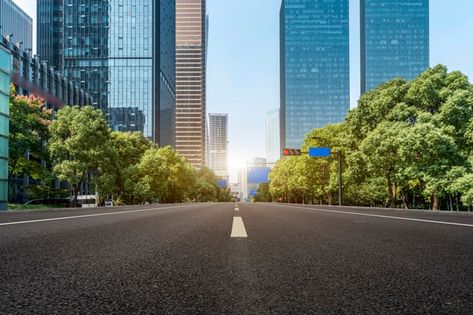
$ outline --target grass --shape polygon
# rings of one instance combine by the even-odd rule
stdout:
[[[59,208],[52,205],[33,205],[15,204],[9,204],[8,209],[10,211],[18,211],[25,210],[23,211],[33,210],[50,209],[55,208]]]

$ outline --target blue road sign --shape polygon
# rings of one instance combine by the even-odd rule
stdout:
[[[330,148],[326,147],[323,147],[319,148],[310,148],[309,151],[309,156],[312,157],[328,157],[331,155],[331,151]]]

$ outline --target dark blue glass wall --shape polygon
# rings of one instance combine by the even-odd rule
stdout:
[[[25,13],[14,1],[10,0],[0,0],[0,36],[13,34],[10,40],[14,43],[22,43],[21,48],[24,49],[33,49],[33,22],[32,18]]]
[[[299,148],[308,132],[315,128],[342,121],[349,110],[349,9],[348,0],[283,0],[281,10],[281,38],[280,42],[281,56],[281,147]]]
[[[429,67],[429,0],[361,0],[361,89],[363,93],[389,80],[399,77],[409,80],[414,78]]]
[[[38,50],[42,57],[93,95],[97,107],[105,111],[111,128],[118,131],[141,131],[147,137],[154,140],[161,145],[174,145],[175,79],[175,0],[106,0],[38,0]]]

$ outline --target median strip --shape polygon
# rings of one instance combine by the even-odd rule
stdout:
[[[245,227],[243,221],[241,217],[234,217],[233,220],[233,224],[231,233],[231,237],[234,238],[247,238],[247,235]]]

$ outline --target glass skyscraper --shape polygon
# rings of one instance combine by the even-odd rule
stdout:
[[[205,165],[205,133],[206,99],[206,13],[205,0],[176,0],[176,97],[176,149],[181,154],[193,165],[199,168]]]
[[[97,106],[105,111],[112,129],[120,131],[141,131],[147,137],[162,145],[175,145],[175,0],[107,0],[38,0],[38,52],[41,57],[92,94]]]
[[[279,115],[280,109],[276,109],[271,111],[267,112],[266,117],[266,159],[268,163],[274,163],[278,161],[280,157],[281,153],[280,142],[280,130],[279,126],[280,122]]]
[[[429,67],[429,0],[361,0],[361,92],[363,93],[389,80],[399,77],[409,80],[413,79]]]
[[[213,170],[218,177],[224,178],[228,177],[227,153],[228,139],[228,114],[214,113],[209,113],[208,116],[208,160],[208,167]]]
[[[0,36],[4,36],[14,43],[21,43],[20,48],[25,49],[33,49],[33,24],[32,18],[28,15],[17,5],[11,0],[0,0]]]
[[[302,144],[305,136],[311,129],[322,127],[328,124],[343,121],[349,109],[349,0],[283,0],[280,15],[280,31],[281,109],[280,119],[281,147],[299,148]]]

